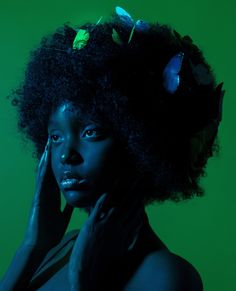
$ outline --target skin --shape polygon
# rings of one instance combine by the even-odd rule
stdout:
[[[73,247],[68,266],[67,275],[72,290],[102,290],[109,289],[117,279],[112,277],[121,271],[122,266],[118,264],[119,258],[124,258],[124,262],[132,272],[136,270],[126,286],[125,290],[146,290],[150,284],[163,290],[202,290],[199,278],[193,267],[186,261],[170,252],[152,230],[148,222],[144,207],[140,201],[139,193],[134,186],[129,189],[128,185],[132,185],[132,177],[128,174],[132,172],[125,153],[110,132],[106,130],[100,125],[90,121],[80,125],[78,112],[69,102],[58,107],[51,116],[49,123],[49,135],[52,141],[51,150],[51,159],[52,171],[59,186],[62,171],[69,169],[87,181],[88,188],[83,191],[74,190],[62,191],[68,204],[74,207],[83,208],[88,211],[89,217],[81,229]],[[139,233],[139,243],[135,255],[139,260],[136,266],[129,262],[127,250],[133,239]],[[166,275],[162,276],[164,265],[166,269]],[[101,219],[102,212],[106,215]],[[121,201],[117,205],[114,201]],[[115,267],[117,258],[117,270]],[[186,278],[191,278],[189,282]],[[105,204],[108,200],[110,203]],[[150,272],[154,273],[149,276]],[[178,278],[179,282],[174,279]],[[142,228],[142,236],[140,233]]]
[[[79,119],[79,111],[69,103],[65,103],[58,107],[53,113],[50,118],[48,128],[48,132],[51,139],[51,158],[52,170],[60,189],[69,205],[79,208],[83,208],[90,214],[96,201],[103,193],[111,191],[122,177],[121,176],[124,166],[125,160],[121,159],[122,155],[119,148],[116,144],[115,140],[107,129],[103,126],[92,121],[81,122]],[[86,180],[87,190],[65,190],[60,184],[60,180],[63,172],[69,170]],[[62,154],[65,157],[62,159]]]
[[[89,216],[82,228],[75,242],[70,259],[68,273],[70,284],[76,291],[82,282],[86,282],[84,287],[92,290],[93,286],[97,286],[101,283],[101,278],[108,275],[108,266],[114,265],[114,260],[123,256],[132,242],[135,236],[143,224],[145,212],[138,193],[134,196],[133,190],[132,175],[129,175],[130,168],[127,160],[127,156],[114,137],[109,129],[98,123],[90,120],[85,122],[80,117],[79,109],[74,107],[70,102],[61,104],[50,116],[48,127],[49,138],[45,164],[51,165],[51,170],[59,189],[63,194],[67,202],[66,209],[75,208],[83,208],[88,212]],[[68,170],[85,180],[87,188],[85,190],[71,189],[64,189],[60,182],[61,182],[62,173]],[[91,282],[90,278],[93,278],[93,285],[88,287],[88,282]],[[100,214],[105,214],[102,219]],[[127,190],[122,192],[121,188]],[[87,270],[82,273],[81,270]]]
[[[35,191],[28,224],[24,240],[0,285],[0,290],[26,290],[35,272],[50,251],[54,252],[54,247],[59,245],[66,231],[74,208],[83,208],[89,213],[88,218],[83,225],[74,241],[68,261],[42,285],[43,290],[52,290],[60,288],[64,290],[80,290],[87,291],[110,290],[141,291],[145,290],[202,291],[201,279],[198,274],[188,262],[171,253],[150,227],[143,205],[140,200],[141,194],[138,187],[137,181],[133,180],[132,167],[129,163],[125,152],[110,131],[105,130],[98,139],[98,124],[91,121],[83,123],[79,117],[79,111],[70,102],[61,105],[52,113],[48,127],[49,137],[38,166]],[[60,184],[62,172],[69,170],[86,180],[87,184],[86,190],[65,190]],[[67,202],[65,208],[61,211],[61,191]],[[51,263],[56,263],[58,257],[52,257]]]

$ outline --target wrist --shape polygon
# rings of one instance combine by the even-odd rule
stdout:
[[[33,275],[41,263],[47,253],[44,249],[37,249],[33,246],[22,243],[17,250],[13,259],[0,284],[0,290],[27,290],[28,286]]]
[[[31,258],[35,258],[38,261],[42,260],[47,254],[49,250],[49,249],[44,247],[27,244],[28,243],[23,242],[18,249],[18,252],[24,254],[24,256]]]

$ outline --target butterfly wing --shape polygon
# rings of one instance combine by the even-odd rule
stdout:
[[[113,28],[112,33],[112,37],[113,41],[119,45],[122,45],[123,43],[123,42],[120,37],[116,30]]]
[[[135,28],[136,30],[141,32],[143,31],[147,31],[150,27],[150,25],[142,20],[140,19],[136,21],[135,24]]]
[[[183,57],[184,57],[184,53],[180,52],[173,57],[171,59],[166,66],[163,72],[163,76],[164,82],[163,84],[166,91],[172,94],[175,93],[179,85],[180,79],[179,75],[178,75],[181,69],[182,65]]]
[[[89,32],[83,29],[79,29],[73,42],[73,49],[77,49],[79,50],[86,46],[87,43],[90,37],[90,36]]]
[[[125,10],[119,6],[116,6],[115,10],[117,15],[121,21],[125,24],[130,27],[133,27],[134,23],[134,22],[130,14]]]
[[[212,83],[213,83],[214,79],[213,75],[211,74],[209,70],[204,64],[200,64],[194,65],[190,59],[190,64],[192,68],[195,79],[199,85],[208,85]]]

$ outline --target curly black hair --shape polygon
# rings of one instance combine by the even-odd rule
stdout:
[[[123,143],[135,165],[137,171],[142,179],[145,190],[144,195],[144,201],[145,205],[158,201],[171,200],[177,202],[197,196],[204,196],[204,190],[200,184],[200,177],[206,175],[206,166],[208,158],[219,153],[218,129],[220,101],[222,83],[216,87],[215,78],[211,68],[206,61],[201,51],[193,42],[189,36],[182,36],[169,26],[156,23],[150,23],[147,29],[141,31],[135,30],[129,42],[130,28],[123,24],[116,16],[113,19],[99,24],[88,23],[72,28],[69,22],[65,23],[54,32],[42,38],[39,46],[31,51],[29,62],[25,72],[24,80],[12,92],[10,96],[13,105],[17,107],[19,132],[32,141],[35,147],[33,156],[39,159],[44,149],[47,139],[47,126],[50,115],[56,107],[65,101],[70,101],[81,108],[83,113],[110,125],[115,135]],[[166,65],[172,57],[180,52],[185,53],[180,73],[180,85],[174,94],[167,92],[163,85],[163,71]],[[85,47],[78,49],[73,49],[72,44],[79,29],[89,32],[90,37]],[[116,31],[123,43],[118,44],[113,38]]]

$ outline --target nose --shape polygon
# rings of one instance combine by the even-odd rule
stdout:
[[[75,165],[80,163],[84,160],[83,159],[80,153],[75,149],[67,146],[67,147],[63,149],[60,159],[62,164],[71,164]]]

